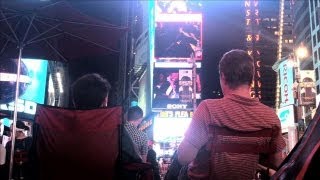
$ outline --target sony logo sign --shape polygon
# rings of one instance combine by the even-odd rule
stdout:
[[[187,104],[167,104],[167,109],[187,109]]]

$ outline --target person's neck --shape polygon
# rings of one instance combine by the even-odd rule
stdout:
[[[224,96],[232,95],[233,94],[244,97],[248,98],[252,97],[250,95],[250,87],[246,85],[242,85],[244,86],[239,86],[239,87],[235,89],[225,88],[223,91]]]

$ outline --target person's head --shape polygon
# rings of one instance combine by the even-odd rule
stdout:
[[[180,88],[186,91],[190,91],[189,90],[191,86],[192,81],[190,77],[188,76],[183,76],[180,81],[181,83],[180,84],[182,88]]]
[[[166,80],[165,77],[166,76],[162,73],[160,73],[159,76],[159,81],[162,82]]]
[[[29,130],[29,127],[25,125],[26,124],[22,121],[18,121],[20,120],[16,121],[16,138],[20,138],[26,135],[25,132]],[[10,129],[11,133],[13,130],[13,124],[11,124]]]
[[[249,88],[253,80],[254,76],[254,62],[250,55],[245,51],[237,49],[228,52],[224,54],[219,64],[220,81],[221,87],[223,91],[227,88],[231,90],[235,90],[242,86],[247,87]]]
[[[129,108],[128,113],[128,121],[131,122],[136,122],[140,123],[143,117],[143,110],[138,106],[133,106]]]
[[[74,106],[79,109],[92,109],[102,107],[106,107],[108,102],[108,97],[111,86],[109,82],[98,74],[94,73],[92,74],[88,74],[81,77],[74,82],[72,86],[72,98]]]

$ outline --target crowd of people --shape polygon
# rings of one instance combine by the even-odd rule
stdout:
[[[254,75],[254,64],[253,60],[245,51],[239,50],[233,50],[224,54],[219,64],[220,82],[224,97],[221,99],[209,99],[201,102],[194,114],[190,125],[185,134],[185,136],[173,158],[173,162],[169,168],[166,179],[254,179],[258,168],[263,169],[276,169],[283,160],[282,151],[285,147],[285,142],[281,134],[281,129],[280,122],[274,110],[262,104],[258,100],[250,98],[250,88]],[[150,145],[148,147],[148,138],[146,134],[138,129],[143,117],[143,112],[140,107],[134,106],[129,109],[127,115],[127,120],[124,124],[122,139],[123,156],[128,156],[121,159],[140,163],[151,163],[154,174],[153,179],[160,179],[158,165],[155,152]],[[97,74],[88,74],[78,79],[72,86],[72,98],[75,109],[91,109],[107,107],[108,103],[108,97],[111,86],[107,80]],[[16,179],[28,179],[28,173],[23,171],[29,169],[28,162],[27,152],[31,145],[32,139],[24,134],[29,129],[21,121],[17,121],[15,151],[15,156],[17,160],[14,166],[13,177]],[[7,166],[9,162],[11,143],[9,142],[6,147],[7,152],[6,161]],[[219,148],[215,147],[214,143],[221,144],[226,143],[230,143],[230,147],[223,147]],[[253,137],[252,133],[265,131],[266,130],[272,130],[271,133],[259,133]],[[236,131],[227,138],[223,138],[225,133]],[[250,149],[253,143],[258,145]],[[27,167],[18,167],[19,163]],[[240,137],[241,134],[246,136]],[[221,130],[222,134],[218,134]],[[233,146],[236,142],[237,146]]]

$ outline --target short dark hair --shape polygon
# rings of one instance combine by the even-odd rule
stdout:
[[[220,78],[223,73],[225,80],[225,81],[229,88],[234,89],[235,89],[241,85],[251,85],[254,75],[254,62],[250,55],[245,51],[237,49],[234,49],[224,54],[219,64],[219,68]]]
[[[133,106],[129,108],[128,113],[128,121],[134,121],[139,119],[143,117],[143,110],[138,106]]]
[[[87,74],[81,77],[74,82],[72,86],[72,97],[74,104],[75,107],[79,109],[92,109],[101,107],[101,105],[105,99],[108,95],[111,88],[111,86],[107,79],[105,79],[98,74],[94,73],[90,74]]]

